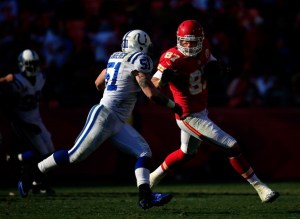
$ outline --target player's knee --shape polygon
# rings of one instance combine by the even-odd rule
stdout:
[[[195,146],[190,146],[187,144],[181,143],[180,150],[180,151],[186,155],[191,155],[189,156],[196,154],[198,150],[198,144],[197,146],[193,145]],[[200,146],[200,143],[199,144]]]
[[[240,152],[240,148],[238,144],[236,143],[231,147],[227,148],[226,151],[227,156],[231,157],[235,157],[239,155],[241,151]]]
[[[141,151],[136,153],[135,157],[137,158],[144,157],[152,158],[152,152],[150,148],[149,149]]]
[[[84,160],[85,160],[86,156],[83,156],[83,154],[73,154],[75,155],[71,155],[69,158],[69,161],[71,164],[76,163],[78,163]]]

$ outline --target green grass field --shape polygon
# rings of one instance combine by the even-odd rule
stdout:
[[[0,195],[0,219],[29,218],[37,219],[52,218],[61,219],[74,218],[78,219],[83,218],[101,218],[105,219],[122,218],[151,218],[155,219],[162,218],[166,219],[185,218],[212,218],[216,219],[233,218],[243,219],[244,218],[254,219],[258,218],[271,219],[300,218],[300,182],[284,182],[268,183],[273,189],[279,191],[281,195],[278,200],[273,203],[262,204],[254,189],[245,182],[236,183],[210,184],[206,183],[188,184],[162,184],[156,187],[154,191],[171,193],[175,196],[170,203],[161,207],[156,207],[146,210],[140,209],[137,205],[137,191],[134,185],[117,185],[113,186],[101,185],[97,186],[93,185],[69,186],[54,186],[56,194],[52,196],[31,194],[25,199],[21,199],[17,193],[16,188],[1,188]]]

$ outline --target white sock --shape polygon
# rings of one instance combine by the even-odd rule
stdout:
[[[148,169],[144,168],[138,168],[136,169],[135,170],[135,174],[137,182],[137,187],[138,187],[142,184],[148,184],[151,182],[149,181],[150,171]]]
[[[152,172],[151,175],[155,178],[165,175],[167,173],[162,169],[161,164],[158,168],[157,166],[157,169]]]
[[[23,161],[23,159],[22,154],[18,154],[17,157],[19,161]]]
[[[56,168],[58,166],[54,159],[53,153],[52,155],[38,163],[38,167],[41,172],[44,173],[45,173],[51,170]]]
[[[261,182],[255,174],[252,174],[254,175],[250,178],[246,180],[252,185],[257,184],[255,183]]]

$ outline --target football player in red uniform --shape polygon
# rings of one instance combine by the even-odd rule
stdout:
[[[181,144],[179,149],[169,154],[158,168],[150,174],[150,185],[154,186],[167,174],[169,170],[189,159],[197,150],[201,143],[207,143],[216,145],[222,148],[226,153],[233,168],[254,187],[263,203],[274,201],[280,194],[272,190],[265,184],[260,181],[243,155],[235,138],[225,132],[212,121],[209,119],[207,110],[208,96],[206,79],[213,74],[220,74],[224,68],[220,63],[211,53],[209,42],[205,35],[202,27],[196,20],[186,20],[179,25],[177,32],[177,46],[169,49],[161,55],[156,73],[152,76],[152,81],[156,87],[161,87],[168,84],[173,96],[175,102],[179,104],[182,108],[183,112],[182,116],[176,115],[176,120],[177,124],[181,130]]]

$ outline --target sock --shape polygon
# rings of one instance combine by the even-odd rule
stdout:
[[[161,168],[165,171],[166,171],[170,168],[175,168],[184,162],[188,160],[191,156],[186,154],[180,149],[178,149],[167,156],[163,163],[161,164]]]
[[[252,168],[242,154],[239,155],[235,157],[230,157],[229,160],[233,168],[245,179],[251,184],[253,184],[260,181],[255,174]]]
[[[66,165],[70,163],[69,158],[68,151],[66,150],[61,150],[56,152],[55,152],[47,158],[42,161],[38,163],[38,167],[42,173],[45,173],[51,170],[56,168],[57,166],[61,166]]]
[[[34,155],[32,152],[33,151],[25,151],[25,152],[18,154],[17,157],[19,161],[27,161],[33,159]]]
[[[155,176],[153,177],[155,178],[164,174],[166,174],[166,172],[162,167],[163,164],[161,164],[161,165],[157,167],[157,169],[152,172],[151,175]]]
[[[155,181],[160,181],[167,173],[170,169],[171,167],[172,169],[174,168],[190,158],[191,156],[186,154],[180,149],[178,149],[167,156],[164,161],[156,170],[151,173],[151,175]]]
[[[149,165],[150,159],[149,157],[139,157],[135,165],[135,176],[137,181],[137,185],[138,187],[143,184],[147,184],[149,186],[150,181],[149,180],[150,173],[149,169]]]

